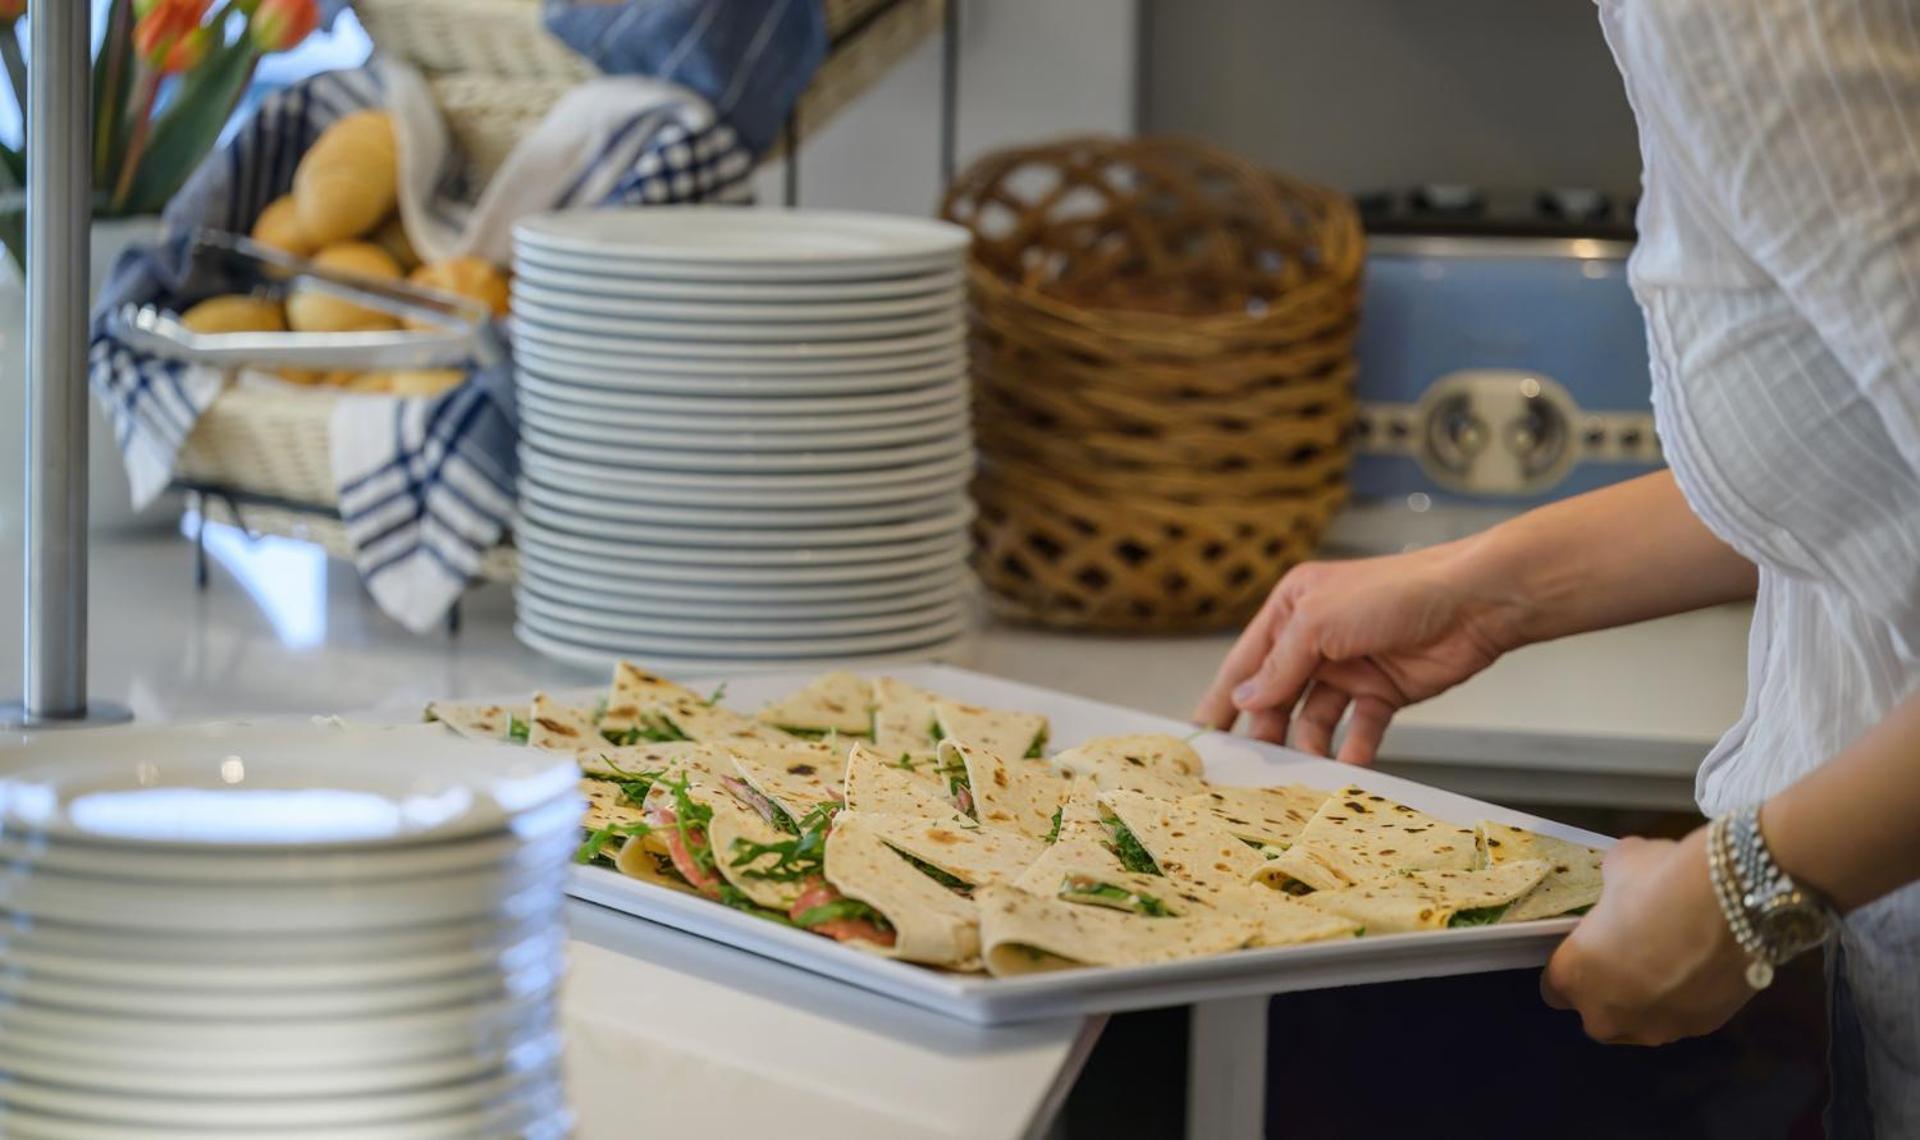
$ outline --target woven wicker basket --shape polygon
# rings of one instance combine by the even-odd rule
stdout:
[[[1246,618],[1284,569],[1308,556],[1343,497],[1354,409],[1351,387],[1364,241],[1352,205],[1335,193],[1278,176],[1203,144],[1176,140],[1084,138],[988,155],[963,174],[948,193],[942,213],[972,229],[973,366],[983,474],[976,484],[978,568],[1003,612],[1049,625],[1121,630],[1174,630],[1228,625]]]
[[[338,509],[338,494],[331,468],[329,433],[333,411],[341,396],[333,389],[233,383],[205,410],[185,442],[176,462],[175,479],[186,486],[246,492],[312,508]]]

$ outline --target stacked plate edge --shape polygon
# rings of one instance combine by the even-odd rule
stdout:
[[[512,326],[521,430],[517,635],[540,652],[596,669],[624,656],[663,668],[801,667],[835,661],[933,657],[948,653],[972,627],[974,600],[966,563],[973,464],[964,337],[964,230],[939,222],[883,215],[712,207],[665,207],[542,215],[516,227]]]
[[[124,729],[44,736],[4,751],[0,812],[0,1135],[38,1140],[167,1140],[270,1135],[283,1140],[432,1140],[565,1137],[572,1127],[562,1088],[557,993],[564,966],[563,888],[582,810],[571,760],[460,739],[436,726],[378,728],[312,723]]]

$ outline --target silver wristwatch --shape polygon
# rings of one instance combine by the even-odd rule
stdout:
[[[1716,897],[1735,940],[1751,959],[1746,976],[1751,987],[1761,990],[1771,983],[1775,968],[1807,950],[1825,943],[1839,922],[1832,908],[1818,893],[1796,881],[1775,863],[1759,826],[1759,806],[1740,809],[1714,820],[1708,832],[1709,871]]]

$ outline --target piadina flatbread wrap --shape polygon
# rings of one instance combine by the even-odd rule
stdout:
[[[1111,816],[1106,823],[1124,862],[1131,869],[1157,873],[1206,906],[1249,917],[1257,924],[1249,946],[1282,946],[1354,935],[1357,925],[1338,916],[1308,908],[1255,880],[1266,859],[1224,828],[1214,818],[1210,799],[1204,793],[1171,802],[1133,792],[1104,793],[1100,801]],[[1136,847],[1148,863],[1125,853]]]
[[[1604,851],[1492,821],[1482,821],[1477,829],[1482,862],[1489,867],[1524,861],[1544,860],[1550,869],[1540,884],[1517,901],[1502,915],[1501,922],[1515,922],[1543,919],[1584,911],[1600,900]]]
[[[1302,905],[1348,918],[1362,925],[1368,934],[1397,933],[1496,923],[1513,901],[1531,891],[1547,874],[1551,866],[1543,860],[1522,860],[1480,870],[1432,870],[1391,873],[1370,882],[1333,891],[1318,891],[1301,897]]]
[[[871,736],[873,729],[873,685],[865,679],[848,672],[835,672],[819,677],[800,690],[768,705],[755,716],[757,720],[795,735],[808,736]]]
[[[958,807],[989,826],[1013,830],[1033,840],[1044,842],[1053,831],[1054,821],[1065,800],[1071,779],[1044,761],[1022,757],[1010,759],[988,747],[949,737],[941,742],[937,755],[941,772]]]
[[[846,912],[834,916],[866,924],[867,929],[852,932],[839,940],[885,956],[958,969],[978,968],[979,932],[975,903],[916,868],[886,841],[883,827],[864,813],[848,811],[837,819],[826,844],[825,878],[839,898],[822,896],[814,910]],[[805,924],[805,912],[795,920]]]
[[[895,755],[857,744],[850,749],[844,785],[846,804],[850,810],[878,814],[946,818],[958,809],[947,792],[947,786],[935,771],[936,763],[930,755],[917,759],[908,754]]]
[[[605,709],[597,725],[611,742],[622,744],[683,739],[717,744],[740,739],[775,741],[791,739],[786,733],[720,706],[715,696],[703,696],[624,661],[617,666]]]
[[[589,744],[576,751],[575,758],[585,776],[606,780],[654,779],[663,776],[672,778],[691,765],[707,775],[721,771],[722,755],[710,746],[685,741],[629,746],[616,746],[603,742]]]
[[[527,743],[530,705],[506,705],[481,702],[433,701],[426,706],[424,720],[441,723],[457,734],[472,739],[487,741],[507,741]]]
[[[996,976],[1013,976],[1080,966],[1129,966],[1165,962],[1226,952],[1246,945],[1257,925],[1249,918],[1207,908],[1184,915],[1153,917],[1031,893],[1011,886],[989,886],[976,893],[980,919],[979,935],[987,969]]]
[[[1214,819],[1237,838],[1254,845],[1264,854],[1278,854],[1290,846],[1328,797],[1325,791],[1300,785],[1264,787],[1242,787],[1214,785],[1206,793]]]
[[[1404,870],[1469,870],[1476,861],[1475,833],[1351,784],[1329,796],[1286,851],[1266,863],[1259,876],[1264,881],[1290,889],[1294,883],[1315,890],[1336,890]]]
[[[1039,759],[1043,754],[1049,731],[1048,719],[1038,714],[984,708],[944,698],[933,701],[934,722],[937,736],[942,740],[952,740],[1010,758]]]
[[[1208,790],[1202,778],[1203,760],[1192,746],[1176,737],[1154,734],[1103,737],[1052,756],[1053,766],[1077,778],[1090,779],[1101,792],[1136,792],[1171,801]]]
[[[888,844],[936,882],[963,893],[983,885],[1012,882],[1045,850],[1043,843],[1008,830],[989,827],[960,814],[933,820],[915,816],[891,816],[862,813],[862,820]]]
[[[880,677],[873,682],[873,748],[879,754],[890,758],[931,756],[937,743],[933,735],[935,694],[890,677]]]
[[[844,802],[844,777],[850,745],[844,742],[817,742],[794,740],[780,743],[740,741],[718,746],[728,754],[737,774],[723,781],[737,797],[750,804],[771,822],[777,822],[781,814],[794,821],[828,804],[839,805]]]
[[[543,693],[535,693],[530,704],[526,743],[531,747],[548,750],[575,753],[582,748],[603,741],[590,707],[575,706],[556,701]]]

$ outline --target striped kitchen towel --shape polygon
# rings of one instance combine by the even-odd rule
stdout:
[[[194,232],[205,227],[244,233],[265,204],[288,192],[298,160],[326,125],[352,111],[377,106],[392,112],[400,142],[403,216],[423,253],[432,258],[470,250],[504,263],[515,218],[550,208],[747,200],[754,157],[703,97],[671,83],[628,77],[595,80],[563,100],[495,176],[477,204],[460,200],[458,163],[418,74],[385,61],[363,70],[323,74],[270,97],[196,173],[165,213],[166,237],[154,246],[130,250],[115,267],[95,312],[89,383],[113,424],[136,504],[146,504],[167,487],[183,442],[228,381],[214,370],[139,355],[108,333],[103,314],[130,301],[181,310],[198,300],[230,289],[185,255]],[[330,426],[332,472],[356,564],[379,607],[416,632],[431,628],[459,596],[512,522],[517,482],[517,417],[510,369],[474,370],[467,383],[439,397],[419,400],[359,394],[339,399]]]

